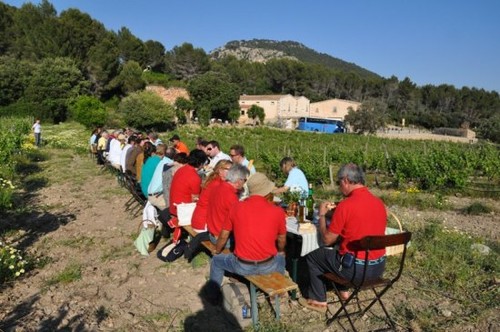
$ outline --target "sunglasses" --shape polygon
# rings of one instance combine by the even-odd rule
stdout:
[[[211,151],[213,149],[211,148],[207,148],[207,151]]]
[[[236,154],[230,154],[230,157],[235,157],[239,155]]]

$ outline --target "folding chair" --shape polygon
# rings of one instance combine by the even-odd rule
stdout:
[[[354,325],[353,316],[357,318],[362,317],[374,304],[378,302],[386,316],[388,323],[392,329],[396,328],[394,323],[384,305],[381,298],[401,276],[406,255],[407,245],[411,238],[411,232],[403,232],[398,234],[375,236],[367,236],[353,244],[360,251],[365,251],[366,257],[364,266],[359,270],[362,275],[361,282],[358,284],[330,272],[323,275],[325,279],[332,281],[334,290],[340,300],[340,293],[337,285],[341,285],[352,289],[352,293],[346,301],[338,300],[333,303],[340,303],[340,307],[334,315],[326,321],[327,326],[331,325],[337,319],[346,317],[351,325],[353,331],[357,331]],[[402,244],[404,247],[402,254],[399,258],[399,266],[397,272],[392,273],[390,277],[381,277],[375,280],[365,280],[368,263],[368,253],[372,250],[381,249]],[[371,290],[374,296],[364,299],[359,299],[358,294],[365,290]],[[362,306],[362,304],[369,302],[368,305]],[[386,270],[384,276],[388,273]],[[351,313],[348,309],[352,309]]]

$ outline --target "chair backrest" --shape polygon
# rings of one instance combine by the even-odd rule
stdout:
[[[411,240],[412,232],[403,232],[401,233],[388,235],[372,236],[367,236],[359,240],[357,244],[361,250],[372,250],[383,249],[387,247],[399,245],[405,245]]]

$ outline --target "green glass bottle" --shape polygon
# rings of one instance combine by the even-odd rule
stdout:
[[[307,219],[312,222],[314,217],[314,203],[313,192],[312,183],[309,183],[308,197],[306,199],[306,212],[307,210],[306,219]]]

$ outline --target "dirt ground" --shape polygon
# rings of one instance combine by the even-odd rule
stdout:
[[[0,331],[231,331],[238,331],[221,308],[212,306],[200,297],[200,292],[207,279],[209,271],[208,259],[202,253],[196,264],[189,263],[182,258],[172,263],[164,263],[154,256],[144,258],[135,251],[133,242],[141,216],[135,216],[123,207],[130,197],[127,191],[119,186],[111,174],[100,171],[89,157],[54,150],[52,159],[40,163],[47,184],[28,192],[25,198],[30,206],[22,218],[5,220],[19,231],[11,237],[19,239],[13,244],[47,260],[46,265],[29,273],[21,279],[3,286],[0,295]],[[498,240],[499,217],[495,214],[471,218],[452,211],[438,212],[449,227]],[[289,331],[337,331],[339,326],[327,329],[321,316],[300,307],[295,301],[291,301],[282,316],[282,321]],[[410,301],[407,290],[413,287],[411,279],[404,277],[386,297],[390,306],[401,301]],[[400,209],[395,213],[406,223],[419,223],[437,213]],[[497,314],[476,326],[461,326],[460,331],[500,331]],[[80,268],[81,277],[71,282],[55,281],[62,271],[72,267]],[[435,294],[427,294],[418,299],[413,299],[415,305],[425,305],[436,300]],[[261,319],[271,321],[271,310],[263,310]],[[466,198],[453,198],[458,206],[468,204]],[[375,327],[367,321],[362,323],[362,328],[371,330]],[[419,326],[411,326],[412,330],[419,331]],[[445,307],[447,299],[439,299]],[[159,247],[166,243],[163,239]]]

